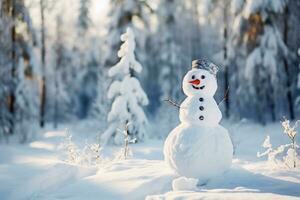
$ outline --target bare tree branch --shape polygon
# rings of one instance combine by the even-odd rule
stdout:
[[[124,152],[124,159],[126,159],[128,157],[129,147],[128,148],[129,142],[129,124],[131,123],[127,122],[125,126],[124,135],[125,133],[125,137]]]
[[[169,103],[171,105],[176,107],[180,109],[181,108],[180,105],[173,101],[169,99],[165,99],[164,101]]]
[[[229,85],[228,88],[227,88],[223,98],[218,104],[218,106],[225,101],[228,97],[229,89]]]

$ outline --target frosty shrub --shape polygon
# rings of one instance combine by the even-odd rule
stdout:
[[[72,135],[67,132],[69,131],[66,131],[67,133],[65,138],[63,142],[59,145],[59,149],[61,149],[65,151],[66,157],[65,161],[68,163],[86,166],[96,166],[100,164],[101,164],[102,160],[101,155],[101,151],[102,149],[100,145],[95,143],[96,144],[90,144],[86,142],[84,147],[82,149],[77,146],[73,141],[72,139]]]
[[[77,147],[73,141],[72,139],[72,135],[67,133],[66,137],[65,137],[63,142],[59,145],[59,149],[61,149],[65,151],[66,157],[65,161],[69,163],[73,163],[75,164],[79,163],[79,151]]]
[[[101,147],[99,139],[97,143],[89,143],[86,141],[84,146],[80,147],[74,142],[72,138],[73,138],[71,134],[66,129],[66,135],[63,140],[58,147],[58,149],[63,151],[63,156],[62,160],[70,164],[84,166],[99,166],[106,167],[120,160],[124,160],[132,157],[133,154],[128,144],[136,143],[136,139],[129,137],[128,131],[129,129],[130,123],[127,123],[124,130],[118,129],[118,133],[124,138],[124,146],[122,146],[120,150],[116,151],[116,152],[113,156],[109,158],[105,158],[102,153],[103,148]]]
[[[125,159],[129,158],[133,156],[133,154],[130,148],[129,149],[129,144],[131,143],[135,143],[137,142],[136,138],[133,138],[133,139],[129,137],[129,129],[130,123],[128,123],[125,125],[125,129],[122,131],[118,129],[119,133],[124,137],[124,144],[123,148],[121,148],[120,152],[116,155],[116,159],[119,160]]]
[[[275,149],[274,150],[270,141],[270,137],[271,136],[267,135],[262,145],[262,147],[266,149],[266,151],[262,153],[258,152],[257,153],[257,157],[260,157],[267,156],[268,160],[268,163],[273,166],[281,163],[280,159],[277,158],[279,154],[283,153],[284,149],[285,149],[284,145],[282,145]]]
[[[125,160],[129,158],[132,158],[133,156],[133,154],[130,148],[122,147],[114,156],[114,161]]]
[[[291,142],[287,144],[281,145],[278,147],[274,149],[270,141],[270,137],[271,136],[267,135],[264,141],[262,146],[266,149],[264,153],[257,152],[257,157],[260,157],[267,156],[268,160],[268,163],[272,166],[284,166],[290,168],[296,168],[297,164],[300,160],[297,154],[297,150],[299,147],[296,143],[295,139],[297,134],[296,128],[299,122],[298,120],[293,126],[290,125],[290,121],[286,119],[283,119],[285,120],[281,122],[283,129],[284,134],[285,134],[290,138]]]
[[[281,124],[283,128],[283,132],[290,138],[291,142],[288,147],[290,148],[287,150],[287,154],[284,159],[286,164],[287,165],[291,167],[292,165],[295,169],[296,168],[296,164],[299,160],[298,156],[297,155],[297,150],[299,147],[296,143],[296,137],[297,133],[296,129],[300,121],[298,119],[293,126],[290,125],[290,121],[286,119],[283,119],[285,120],[281,122]]]
[[[100,152],[101,154],[101,148],[99,144],[88,144],[86,141],[86,144],[82,151],[81,158],[81,163],[84,165],[89,165],[87,166],[95,165],[99,165],[101,162]]]

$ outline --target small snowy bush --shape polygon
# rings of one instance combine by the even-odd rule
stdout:
[[[76,164],[86,166],[94,166],[98,165],[102,162],[101,153],[102,147],[98,144],[88,144],[86,141],[85,147],[84,145],[83,149],[79,148],[73,141],[72,139],[72,135],[67,132],[66,136],[63,142],[59,145],[59,149],[64,150],[66,157],[65,161],[71,164]]]
[[[281,123],[284,130],[284,133],[290,138],[291,142],[288,147],[290,148],[287,150],[287,154],[284,159],[286,165],[291,166],[289,167],[294,166],[292,167],[296,168],[296,163],[299,162],[299,159],[297,155],[297,150],[299,147],[296,143],[296,137],[297,133],[296,129],[300,121],[299,120],[295,122],[294,126],[291,126],[289,120],[286,119]]]
[[[86,141],[86,144],[82,151],[81,159],[81,163],[85,163],[84,164],[89,166],[92,165],[99,165],[101,163],[101,159],[100,154],[102,149],[101,148],[99,144],[88,144]]]
[[[123,131],[119,130],[118,130],[122,135],[124,139],[124,146],[117,155],[116,158],[117,160],[130,158],[131,156],[132,158],[133,154],[130,148],[129,149],[129,144],[132,143],[136,143],[136,138],[131,139],[129,136],[129,127],[130,123],[128,123],[125,125],[125,129]]]
[[[106,166],[111,164],[116,161],[123,160],[130,158],[134,155],[129,147],[129,143],[136,143],[136,139],[130,139],[128,132],[129,127],[129,123],[127,123],[124,131],[118,130],[122,135],[124,139],[124,146],[118,151],[110,158],[105,158],[102,153],[103,148],[101,147],[100,142],[96,143],[88,143],[87,140],[82,148],[75,144],[72,138],[72,135],[68,133],[68,130],[66,130],[66,135],[63,141],[59,146],[58,149],[63,151],[63,160],[68,163],[71,164],[85,166]]]
[[[64,150],[67,158],[65,160],[66,162],[71,163],[78,163],[79,161],[79,155],[80,155],[77,147],[73,141],[72,139],[72,135],[67,132],[66,136],[63,142],[59,145],[59,149],[60,149]]]
[[[298,120],[293,126],[290,125],[290,121],[286,119],[285,120],[281,122],[281,124],[283,128],[283,132],[290,138],[291,142],[292,143],[281,145],[274,149],[270,141],[270,137],[271,136],[267,135],[264,141],[262,146],[267,150],[263,153],[257,152],[257,157],[260,157],[267,156],[269,164],[274,167],[277,166],[285,166],[289,168],[296,168],[298,162],[299,164],[300,162],[299,158],[297,154],[297,150],[299,147],[296,143],[295,139],[297,134],[296,128],[299,122]]]

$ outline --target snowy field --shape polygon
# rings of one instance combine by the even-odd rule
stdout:
[[[66,152],[60,148],[61,144],[65,139],[66,132],[63,126],[59,127],[61,131],[54,131],[49,128],[40,131],[40,138],[26,145],[2,145],[0,155],[0,199],[6,200],[25,199],[143,199],[224,199],[232,200],[237,199],[300,199],[300,170],[272,167],[266,162],[266,158],[256,158],[256,152],[264,150],[261,146],[267,134],[271,136],[271,141],[274,147],[289,142],[287,136],[283,134],[280,124],[271,124],[265,127],[245,122],[232,125],[228,123],[223,124],[230,132],[236,148],[232,168],[225,174],[192,191],[172,191],[172,182],[177,176],[164,164],[162,151],[163,145],[163,140],[150,140],[144,143],[130,145],[133,156],[127,160],[117,159],[114,155],[119,152],[121,147],[108,146],[103,149],[102,155],[106,161],[96,165],[80,165],[66,162]],[[87,143],[96,142],[97,127],[93,127],[91,122],[85,121],[80,123],[69,125],[69,131],[73,136],[73,140],[75,144],[82,147]]]

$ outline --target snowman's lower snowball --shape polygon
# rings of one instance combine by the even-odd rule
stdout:
[[[182,123],[171,132],[166,140],[164,147],[164,153],[165,159],[169,166],[175,170],[179,175],[188,177],[189,178],[195,178],[199,179],[199,183],[204,183],[211,178],[224,172],[231,166],[233,151],[232,143],[227,130],[218,124],[216,127],[208,127],[193,125],[185,123]]]

